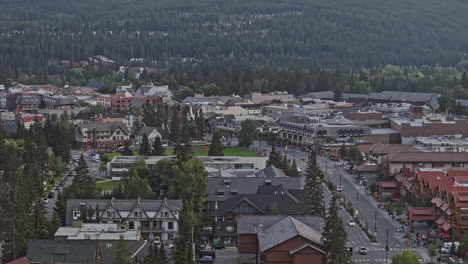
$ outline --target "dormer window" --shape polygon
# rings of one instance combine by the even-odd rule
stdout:
[[[236,189],[232,189],[231,192],[232,195],[234,195],[238,194],[238,190]]]
[[[223,197],[224,195],[224,190],[218,190],[217,193],[218,197]]]
[[[224,187],[230,187],[231,183],[231,180],[224,180]]]
[[[265,180],[265,186],[271,186],[272,183],[271,180]]]

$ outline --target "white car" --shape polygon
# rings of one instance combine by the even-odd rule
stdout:
[[[349,227],[350,226],[355,226],[356,225],[355,221],[351,220],[348,222]]]
[[[49,199],[48,198],[44,198],[43,201],[44,204],[48,204],[49,203]]]
[[[342,192],[343,190],[343,186],[336,186],[336,191],[338,192]]]
[[[367,255],[368,251],[366,247],[360,247],[359,252],[361,255]]]

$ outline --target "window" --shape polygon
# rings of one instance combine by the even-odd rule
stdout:
[[[232,215],[227,215],[226,217],[226,221],[232,222],[233,220],[234,222],[234,216]]]
[[[110,243],[106,243],[106,247],[107,249],[111,249],[112,248],[112,244]]]
[[[217,216],[216,221],[223,221],[223,216]]]
[[[252,164],[234,164],[234,169],[254,169],[254,165]]]
[[[135,229],[135,224],[132,220],[131,222],[128,222],[129,228],[131,230]]]
[[[224,195],[224,191],[218,191],[217,193],[218,197],[223,197]]]
[[[432,165],[433,168],[439,168],[444,167],[444,163],[442,162],[433,162]]]
[[[169,217],[169,212],[164,212],[164,216],[166,217]]]
[[[168,222],[168,230],[173,230],[174,228],[174,222]]]
[[[455,167],[460,168],[464,167],[464,164],[462,163],[452,163],[452,167]]]
[[[226,232],[234,232],[234,226],[226,226],[225,228]]]
[[[73,211],[73,219],[75,220],[79,218],[80,216],[80,211]]]

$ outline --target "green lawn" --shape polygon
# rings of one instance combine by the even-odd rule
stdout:
[[[112,190],[119,185],[121,181],[119,180],[112,180],[114,181],[109,181],[97,183],[96,186],[98,188],[102,188],[102,190]]]

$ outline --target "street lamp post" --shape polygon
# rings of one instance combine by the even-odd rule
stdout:
[[[388,263],[388,253],[389,249],[388,244],[388,233],[389,229],[386,229],[386,249],[385,247],[386,253],[386,263]]]
[[[358,214],[359,210],[359,194],[360,193],[356,192],[356,216]]]
[[[377,211],[375,211],[374,216],[374,235],[376,239],[377,237],[377,226],[376,222],[377,216]]]

